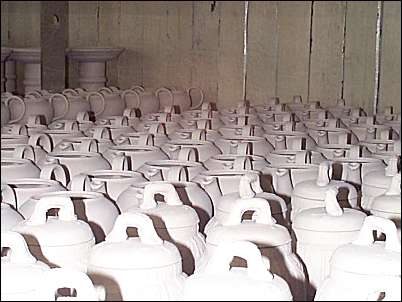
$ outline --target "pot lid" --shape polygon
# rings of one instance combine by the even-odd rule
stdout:
[[[62,196],[44,195],[36,204],[30,218],[21,222],[13,228],[13,231],[32,236],[27,236],[27,241],[28,245],[53,246],[53,247],[58,246],[75,245],[95,241],[94,236],[90,227],[85,221],[78,220],[74,212],[74,205],[70,198],[66,196]],[[47,212],[52,209],[59,209],[58,213],[58,217],[52,216],[47,217]]]
[[[1,288],[2,294],[7,293],[13,293],[24,292],[37,289],[43,273],[50,269],[47,265],[37,260],[30,253],[27,245],[23,236],[16,232],[8,231],[6,232],[2,232],[1,239],[1,247],[4,248],[6,247],[10,249],[9,253],[5,256],[2,256],[1,263]]]
[[[363,184],[366,185],[381,188],[387,188],[391,185],[392,177],[398,173],[398,159],[397,157],[393,157],[389,159],[388,165],[384,170],[380,171],[374,171],[369,173],[364,176],[363,180]]]
[[[112,230],[106,237],[105,241],[94,246],[91,251],[89,258],[89,267],[126,270],[158,268],[174,265],[181,265],[181,257],[177,248],[170,242],[164,241],[158,236],[154,228],[152,221],[147,215],[140,213],[124,213],[119,215]],[[128,239],[126,231],[128,227],[133,227],[137,228],[138,237]]]
[[[338,248],[333,254],[331,260],[331,269],[336,269],[346,272],[355,273],[360,275],[397,276],[401,276],[401,245],[396,226],[391,220],[382,217],[368,216],[365,220],[357,240],[349,244],[344,245]],[[386,234],[386,241],[381,241],[373,242],[373,230],[378,230]]]
[[[151,218],[156,229],[182,228],[189,227],[199,224],[199,219],[195,210],[191,207],[183,204],[173,184],[166,182],[155,182],[152,183],[145,184],[142,202],[138,208],[133,208],[129,209],[130,212],[147,214]],[[161,195],[165,200],[162,202],[157,202],[155,198],[157,194]]]
[[[224,240],[234,241],[241,240],[251,241],[261,247],[272,247],[284,245],[290,243],[291,239],[288,230],[284,227],[275,223],[273,219],[272,219],[270,207],[266,200],[261,198],[249,198],[236,203],[235,204],[228,216],[223,218],[220,224],[208,230],[207,234],[207,243],[214,245],[217,245]],[[242,215],[248,211],[254,211],[253,216],[253,221],[242,221]]]
[[[401,174],[399,173],[392,177],[390,185],[386,193],[375,198],[372,203],[371,210],[389,213],[401,214]]]
[[[343,232],[356,231],[360,230],[366,216],[363,212],[353,209],[346,208],[342,209],[339,205],[336,197],[338,192],[337,188],[329,188],[326,193],[324,203],[325,207],[319,208],[313,208],[304,210],[297,214],[293,221],[293,228],[308,230],[319,232]]]

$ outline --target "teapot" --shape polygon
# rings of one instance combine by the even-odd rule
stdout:
[[[204,99],[204,94],[201,88],[195,87],[188,88],[187,90],[177,90],[173,88],[171,89],[163,87],[158,89],[155,93],[159,101],[160,108],[164,108],[166,106],[174,106],[176,110],[180,113],[190,110],[198,109],[203,103]],[[194,104],[193,99],[191,95],[191,90],[198,90],[200,95],[200,99],[198,103]]]
[[[1,230],[2,234],[3,232],[11,230],[14,226],[18,225],[20,222],[24,220],[23,216],[18,212],[15,209],[15,205],[12,206],[8,203],[2,201],[1,204]],[[3,184],[2,185],[2,200],[3,198],[3,191],[7,190]]]
[[[148,91],[143,88],[145,87],[135,85],[129,89],[122,92],[122,97],[128,105],[127,107],[135,108],[139,108],[140,112],[141,112],[141,116],[147,115],[149,113],[153,113],[158,111],[160,107],[159,101],[156,95],[153,91]],[[128,97],[132,95],[134,96],[134,99],[131,97]],[[131,105],[132,102],[135,105]]]
[[[13,124],[22,120],[24,116],[26,111],[26,107],[25,103],[21,98],[17,97],[14,98],[12,94],[6,94],[2,93],[1,98],[1,127],[2,127],[8,124]],[[14,101],[14,100],[18,102],[20,105],[21,109],[20,114],[13,119],[11,119],[11,115],[10,102]]]
[[[54,112],[57,116],[57,118],[53,118],[53,120],[63,119],[68,120],[76,120],[79,113],[82,112],[91,112],[91,107],[90,102],[85,97],[81,95],[76,91],[72,89],[66,89],[61,93],[55,93],[50,96],[49,100],[53,105]],[[60,102],[56,102],[57,100],[61,100],[63,106],[59,106]],[[67,110],[63,107],[67,106]]]

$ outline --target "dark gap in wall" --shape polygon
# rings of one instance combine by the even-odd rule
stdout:
[[[344,96],[344,92],[345,74],[345,66],[346,48],[346,29],[347,15],[347,11],[348,5],[347,7],[347,2],[346,0],[345,5],[344,19],[343,28],[343,32],[342,51],[342,73],[341,71],[342,76],[341,85],[341,89],[340,98],[343,98]]]
[[[279,58],[279,29],[278,6],[278,2],[276,2],[275,5],[275,22],[276,26],[275,45],[275,82],[274,95],[272,96],[278,96],[278,80]]]
[[[309,44],[309,51],[308,70],[308,74],[307,93],[307,100],[304,102],[309,102],[310,92],[310,90],[311,64],[312,44],[313,42],[313,27],[314,9],[314,5],[315,1],[312,1],[311,4],[310,19]]]
[[[377,12],[377,18],[376,41],[376,46],[375,52],[376,50],[375,56],[376,54],[375,69],[375,88],[373,104],[373,110],[372,114],[377,114],[380,95],[380,87],[381,65],[381,61],[382,39],[383,16],[383,2],[385,1],[378,1]]]
[[[96,17],[97,27],[97,38],[96,45],[99,46],[100,34],[100,4],[98,0],[97,3]]]

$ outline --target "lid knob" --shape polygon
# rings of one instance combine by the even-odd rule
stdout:
[[[325,196],[325,201],[324,199],[326,213],[327,212],[330,216],[342,216],[343,214],[343,210],[339,205],[337,198],[338,190],[335,188],[330,188],[326,191]]]
[[[321,162],[318,168],[318,174],[317,178],[316,183],[318,186],[325,186],[329,184],[330,180],[329,172],[330,170],[330,163],[327,161],[323,161],[325,162]]]

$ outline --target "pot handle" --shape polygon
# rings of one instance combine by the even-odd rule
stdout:
[[[131,87],[130,90],[139,90],[141,92],[145,92],[145,88],[141,85],[135,85]]]
[[[239,194],[241,198],[251,198],[256,196],[256,194],[264,192],[263,191],[260,184],[260,182],[259,175],[254,173],[245,173],[245,174],[241,176],[239,184]]]
[[[154,146],[154,136],[152,134],[146,133],[140,133],[138,136],[137,145],[146,146]]]
[[[188,181],[188,172],[186,168],[182,166],[176,166],[169,168],[167,175],[167,181],[173,182]]]
[[[269,270],[270,268],[270,263],[268,259],[264,260],[258,247],[253,243],[249,241],[227,241],[222,243],[217,247],[205,268],[205,272],[209,274],[220,274],[230,272],[230,263],[235,255],[247,260],[247,274],[249,278],[266,281],[273,280],[274,276]]]
[[[9,107],[9,103],[14,100],[15,100],[21,103],[22,107],[22,109],[21,114],[14,119],[9,121],[10,124],[15,123],[21,120],[24,116],[26,112],[26,105],[23,99],[17,96],[13,95],[9,97],[5,100],[5,104],[8,108]]]
[[[252,170],[252,163],[250,157],[246,156],[239,156],[237,157],[236,157],[233,163],[233,169],[236,170]]]
[[[71,191],[91,191],[90,183],[90,179],[87,173],[80,173],[72,178],[71,183]]]
[[[242,198],[237,200],[233,206],[232,210],[227,218],[223,222],[222,220],[222,225],[230,226],[231,225],[236,225],[241,224],[241,220],[244,213],[253,209],[256,212],[252,216],[256,218],[255,221],[256,223],[268,225],[274,225],[275,221],[272,219],[271,210],[269,203],[265,199],[261,198],[257,198]]]
[[[205,129],[194,129],[191,133],[191,139],[195,140],[199,140],[206,141],[206,135],[207,133]]]
[[[62,92],[63,95],[79,96],[79,92],[71,88],[66,88],[68,89],[64,89]]]
[[[59,220],[66,221],[73,221],[77,220],[77,216],[75,215],[73,202],[69,197],[65,196],[42,196],[36,204],[34,208],[33,212],[30,218],[26,221],[28,225],[41,225],[46,223],[47,219],[46,214],[49,209],[55,208],[59,208],[58,214]]]
[[[67,120],[64,124],[64,130],[67,131],[79,131],[79,125],[78,121],[74,120]]]
[[[91,92],[87,94],[86,98],[89,103],[90,103],[92,109],[91,98],[93,96],[97,96],[101,98],[101,107],[99,111],[95,112],[94,113],[95,116],[98,116],[104,112],[106,108],[106,103],[104,95],[99,92]]]
[[[126,108],[125,110],[124,108],[123,115],[124,116],[128,118],[136,118],[137,116],[136,117],[136,112],[135,108]]]
[[[1,231],[1,248],[7,247],[10,248],[10,252],[8,258],[9,263],[22,264],[36,264],[37,260],[30,252],[27,244],[24,238],[20,233],[12,231]]]
[[[160,102],[159,95],[161,92],[165,92],[168,93],[168,94],[170,98],[170,105],[173,106],[174,106],[174,98],[173,94],[171,90],[165,87],[160,87],[162,88],[157,89],[155,93],[156,96],[159,102]]]
[[[34,164],[36,161],[36,155],[34,149],[31,145],[18,145],[14,150],[13,155],[15,158],[28,159],[32,161]]]
[[[110,233],[106,236],[105,241],[108,242],[119,242],[126,241],[128,237],[126,231],[128,227],[137,227],[138,233],[140,240],[143,244],[156,245],[162,245],[163,241],[158,235],[155,229],[151,218],[146,215],[141,213],[137,213],[127,212],[128,213],[123,213],[118,216],[112,229]]]
[[[201,97],[199,103],[195,105],[190,107],[190,110],[194,110],[197,109],[202,106],[202,105],[204,101],[204,94],[202,89],[198,87],[190,87],[192,88],[188,88],[187,93],[188,94],[191,101],[191,104],[193,104],[192,98],[191,95],[191,90],[193,90],[198,89],[200,93]]]
[[[93,138],[97,140],[106,139],[111,140],[112,137],[110,128],[108,127],[96,127],[94,130],[93,134]]]
[[[16,195],[14,190],[10,185],[1,183],[1,201],[2,203],[6,203],[12,206],[14,209],[18,209]]]
[[[109,87],[102,87],[98,89],[97,92],[101,93],[105,92],[111,94],[113,93],[113,90]]]
[[[28,135],[28,130],[26,125],[16,124],[12,125],[10,125],[10,129],[9,129],[8,133],[12,134],[23,135]]]
[[[116,155],[112,160],[111,166],[113,171],[128,171],[129,169],[129,164],[128,157],[122,151],[122,154]]]
[[[48,163],[42,167],[40,174],[40,178],[43,179],[47,179],[51,180],[52,176],[65,187],[67,186],[67,176],[66,172],[63,167],[60,164],[56,163]]]
[[[126,105],[127,107],[126,96],[130,94],[131,94],[135,95],[137,103],[135,108],[140,108],[141,104],[141,98],[138,92],[132,88],[130,89],[124,90],[122,94],[122,98]]]
[[[44,297],[51,297],[55,296],[55,292],[60,288],[74,288],[77,293],[77,297],[64,297],[56,298],[55,302],[56,301],[67,301],[71,300],[82,301],[95,301],[104,300],[106,294],[105,290],[103,286],[94,286],[91,280],[86,273],[66,268],[54,268],[46,271],[44,276],[45,280],[43,288],[44,293]]]
[[[166,128],[164,124],[162,123],[154,123],[149,126],[148,133],[153,134],[166,134]]]
[[[58,120],[63,118],[68,113],[70,105],[70,103],[66,96],[62,94],[58,93],[54,93],[56,94],[52,94],[49,99],[49,103],[53,106],[54,98],[57,97],[61,98],[63,101],[65,106],[63,112],[59,115],[54,117],[53,120]]]
[[[99,148],[98,143],[96,139],[91,138],[82,141],[79,146],[80,151],[87,152],[94,152],[98,153],[99,152]]]
[[[187,147],[182,147],[179,152],[178,155],[178,160],[181,161],[197,161],[197,151],[195,148]]]
[[[249,142],[244,142],[230,141],[230,154],[245,155],[251,155],[251,143]]]
[[[398,234],[397,228],[395,224],[392,220],[386,218],[374,216],[373,215],[365,218],[363,225],[359,233],[358,238],[352,244],[368,246],[374,243],[373,231],[378,230],[386,235],[385,244],[385,249],[398,252],[401,252],[401,245]]]
[[[168,183],[150,183],[145,185],[144,190],[143,197],[143,201],[140,206],[141,209],[147,209],[156,208],[157,204],[154,198],[156,194],[161,194],[164,198],[166,204],[173,206],[178,206],[183,205],[175,188],[172,184]],[[178,167],[181,168],[183,167]]]

